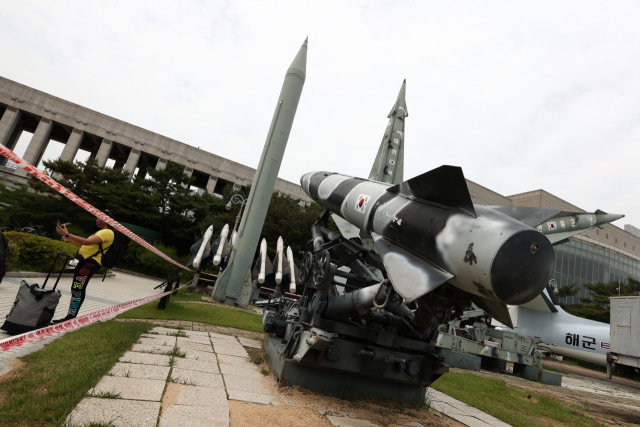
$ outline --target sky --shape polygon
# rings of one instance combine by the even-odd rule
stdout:
[[[0,0],[0,75],[10,79],[254,168],[258,163],[286,71],[305,38],[309,37],[307,77],[279,176],[295,183],[307,171],[326,170],[367,178],[402,81],[407,78],[405,180],[445,164],[461,166],[466,178],[506,196],[541,188],[587,211],[600,210],[628,215],[614,224],[623,227],[627,222],[640,228],[640,3],[627,1],[607,2],[585,1],[546,2],[325,1],[65,1],[45,2]]]

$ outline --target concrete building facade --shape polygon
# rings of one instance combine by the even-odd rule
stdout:
[[[86,150],[102,165],[112,158],[115,167],[122,167],[131,172],[145,173],[148,168],[165,168],[170,161],[184,166],[185,173],[196,178],[195,186],[204,191],[219,194],[224,186],[231,183],[236,189],[252,183],[255,173],[254,169],[75,104],[4,78],[0,77],[0,144],[13,149],[24,130],[33,134],[23,158],[37,167],[50,140],[65,144],[60,158],[73,161],[79,149]],[[573,237],[570,242],[555,247],[556,259],[554,278],[560,287],[576,284],[580,293],[564,301],[570,304],[579,303],[581,298],[589,298],[589,292],[583,285],[594,282],[614,280],[625,281],[630,277],[640,280],[640,230],[627,224],[624,230],[608,223],[601,229],[593,229]],[[541,207],[571,211],[584,211],[578,207],[542,189],[508,196],[504,196],[467,179],[468,188],[474,203],[484,205]],[[312,202],[298,184],[278,179],[274,190],[301,200],[306,203]],[[0,166],[0,181],[24,184],[27,180],[26,173],[20,169],[9,170]]]
[[[164,169],[169,161],[182,165],[187,175],[197,177],[194,186],[219,195],[224,187],[230,183],[237,189],[251,184],[255,174],[254,169],[227,159],[70,102],[4,78],[0,77],[0,144],[13,149],[23,132],[27,131],[33,134],[23,158],[35,166],[39,164],[49,142],[53,140],[64,144],[61,159],[74,161],[79,149],[87,150],[103,166],[110,159],[115,161],[114,167],[121,167],[132,173],[137,169],[139,174],[146,175],[146,171],[151,168]],[[307,202],[311,201],[299,185],[279,178],[274,190]],[[14,171],[4,168],[0,173],[0,181],[26,183],[27,173],[20,169]]]

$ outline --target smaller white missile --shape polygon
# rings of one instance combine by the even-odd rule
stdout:
[[[225,242],[228,236],[229,232],[229,225],[225,224],[224,228],[223,228],[221,233],[220,242],[213,260],[213,264],[215,265],[219,265],[221,261],[223,251],[225,247]]]
[[[202,240],[202,243],[199,249],[193,262],[193,266],[197,269],[200,265],[202,256],[206,247],[210,240],[213,232],[213,225],[211,225],[206,231]]]
[[[289,264],[290,270],[291,279],[290,284],[290,290],[291,294],[296,292],[296,287],[295,268],[292,250],[290,246],[287,249],[287,259]]]
[[[237,231],[233,231],[230,241],[230,245],[232,249],[233,248],[237,239],[238,234]]]
[[[283,240],[281,236],[278,238],[277,245],[277,256],[278,260],[277,265],[277,270],[275,278],[276,282],[277,283],[281,283],[283,274],[283,265],[284,249]]]
[[[258,278],[258,282],[261,284],[264,283],[265,279],[266,264],[267,250],[267,244],[266,239],[263,238],[260,248],[260,254],[261,262],[260,266],[261,266]]]

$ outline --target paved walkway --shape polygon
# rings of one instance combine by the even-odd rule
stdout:
[[[91,396],[83,399],[71,413],[67,421],[71,426],[81,426],[91,423],[106,423],[113,422],[114,426],[158,427],[170,427],[229,426],[229,399],[268,405],[283,405],[283,401],[272,394],[261,385],[263,376],[251,361],[243,346],[261,348],[261,341],[210,332],[189,331],[157,327],[146,334],[133,347],[90,392]]]
[[[85,301],[82,306],[79,315],[86,314],[96,310],[135,299],[155,294],[162,291],[153,289],[161,281],[149,279],[118,272],[115,278],[107,278],[102,282],[102,277],[95,276],[89,284]],[[0,326],[4,321],[5,317],[10,311],[22,280],[32,283],[43,283],[45,278],[29,278],[25,279],[5,277],[0,284]],[[42,348],[46,344],[63,335],[58,335],[41,340],[4,352],[0,354],[0,375],[8,368],[6,360],[17,358]],[[57,287],[61,292],[62,296],[55,314],[54,319],[66,316],[71,297],[70,291],[71,279],[62,277]],[[0,330],[0,340],[11,336],[4,331]],[[55,278],[48,281],[47,288],[51,288],[55,283]]]
[[[481,411],[462,402],[436,390],[430,388],[427,392],[427,397],[431,403],[431,408],[446,415],[467,426],[472,427],[510,427],[510,425],[501,421],[496,418]]]

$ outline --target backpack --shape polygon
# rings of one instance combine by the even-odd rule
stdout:
[[[6,259],[8,251],[8,242],[6,238],[2,232],[0,232],[0,284],[6,272],[7,262],[6,264]]]
[[[127,236],[109,226],[108,229],[114,232],[114,242],[104,250],[101,243],[99,243],[100,250],[93,255],[94,256],[101,252],[102,252],[102,266],[108,268],[112,268],[121,261],[125,254],[131,239]]]

